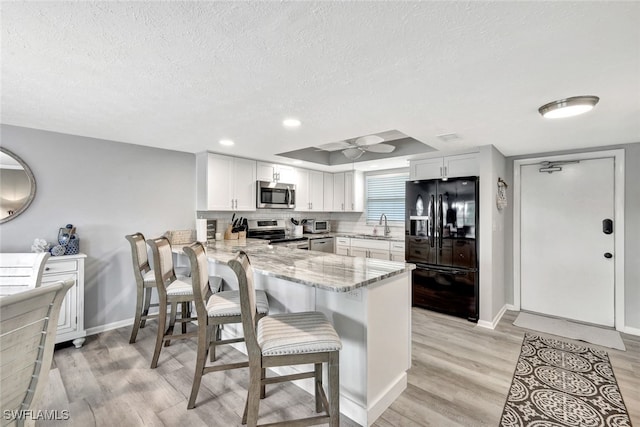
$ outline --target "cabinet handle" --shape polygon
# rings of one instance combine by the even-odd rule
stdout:
[[[448,174],[448,168],[446,165],[444,168],[444,176],[447,176]]]
[[[440,170],[440,175],[443,176],[444,176],[443,173],[443,168],[441,165]]]
[[[231,207],[233,210],[234,206],[234,199],[231,199]]]
[[[310,205],[310,209],[313,209],[313,206],[311,201]]]
[[[342,203],[341,206],[341,210],[345,211],[343,210],[345,210],[344,207],[344,203]]]
[[[50,267],[46,267],[45,270],[45,271],[49,271],[50,269]]]

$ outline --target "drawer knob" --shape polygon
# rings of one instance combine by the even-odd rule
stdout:
[[[45,271],[49,271],[50,269],[50,267],[46,267],[45,270]]]

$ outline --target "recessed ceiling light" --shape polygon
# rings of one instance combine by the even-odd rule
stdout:
[[[560,118],[569,117],[585,113],[594,108],[599,101],[599,97],[595,96],[577,96],[551,102],[540,107],[539,111],[542,116],[546,118]]]
[[[235,142],[229,139],[221,139],[220,141],[219,139],[219,144],[226,146],[233,146]]]
[[[283,125],[284,126],[290,128],[295,128],[300,126],[301,124],[300,120],[293,118],[288,118],[282,121]]]

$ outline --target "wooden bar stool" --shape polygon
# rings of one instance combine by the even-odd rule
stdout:
[[[242,323],[239,291],[224,291],[218,292],[220,277],[215,284],[209,282],[208,263],[204,247],[201,243],[195,243],[184,248],[184,252],[189,257],[192,274],[192,282],[195,305],[198,319],[198,346],[196,364],[192,389],[187,408],[190,409],[194,407],[203,374],[232,369],[247,367],[248,361],[212,366],[206,366],[207,352],[211,352],[211,361],[215,361],[215,346],[245,341],[243,337],[220,340],[220,325],[227,324]],[[254,292],[257,310],[256,317],[261,318],[267,314],[269,309],[267,297],[264,291],[259,290]]]
[[[183,339],[197,336],[196,332],[186,333],[186,323],[198,319],[190,316],[193,299],[193,292],[191,278],[178,279],[174,271],[171,245],[166,237],[146,240],[152,250],[155,278],[159,299],[158,329],[154,353],[151,364],[151,368],[156,368],[163,343],[168,347],[172,339]],[[182,324],[182,333],[178,335],[173,334],[176,321]],[[169,325],[165,331],[167,317],[167,309],[170,309]],[[181,305],[181,316],[177,319],[177,305]]]
[[[254,291],[253,274],[248,255],[241,251],[236,258],[227,262],[238,278],[241,304],[243,329],[249,357],[250,383],[242,423],[252,427],[257,426],[261,389],[267,384],[313,377],[315,381],[315,390],[316,412],[322,412],[323,406],[326,414],[297,420],[290,420],[269,424],[269,426],[285,425],[306,426],[327,423],[333,427],[339,426],[340,417],[339,406],[339,352],[343,346],[340,339],[332,325],[321,312],[310,312],[275,314],[264,317],[256,323],[256,300]],[[264,368],[305,364],[314,364],[314,371],[275,377],[266,377]],[[328,400],[323,387],[322,363],[328,363]]]
[[[143,234],[138,232],[131,235],[124,236],[129,242],[131,246],[132,258],[134,275],[137,289],[137,293],[135,319],[133,325],[129,343],[135,343],[138,332],[140,328],[144,328],[147,319],[158,318],[157,314],[148,315],[149,308],[154,307],[158,307],[158,304],[151,304],[152,289],[156,288],[155,275],[148,262],[147,247],[145,239]]]

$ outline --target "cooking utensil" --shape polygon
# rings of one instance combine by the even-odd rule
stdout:
[[[296,226],[300,225],[299,224],[299,222],[293,218],[291,218],[291,223]]]

